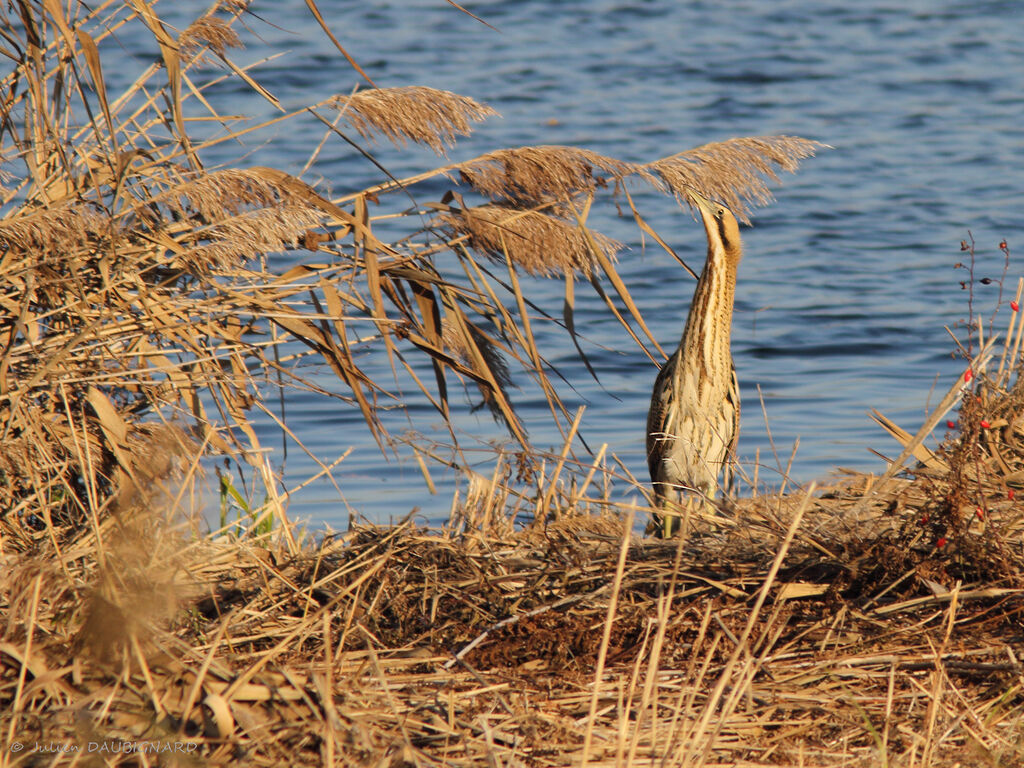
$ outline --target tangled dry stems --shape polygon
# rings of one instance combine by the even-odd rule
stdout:
[[[533,275],[574,274],[608,279],[642,331],[647,327],[612,262],[620,244],[582,225],[595,193],[610,180],[617,191],[628,176],[659,184],[652,171],[580,148],[539,146],[495,151],[420,177],[457,176],[473,191],[503,203],[457,208],[441,203],[447,239],[407,210],[415,233],[393,244],[377,238],[369,211],[381,191],[360,190],[343,207],[294,175],[268,167],[205,169],[199,159],[209,146],[242,132],[195,141],[183,130],[193,111],[227,124],[204,94],[218,79],[202,76],[197,56],[211,52],[262,98],[275,99],[227,56],[241,42],[234,30],[243,6],[231,3],[212,9],[182,33],[177,48],[151,7],[119,6],[58,19],[25,2],[18,13],[60,33],[40,52],[49,67],[28,56],[2,82],[13,97],[3,106],[11,127],[0,154],[25,161],[24,174],[13,176],[0,229],[5,252],[0,303],[5,308],[0,415],[10,459],[1,497],[9,508],[59,508],[61,515],[85,519],[91,507],[119,497],[118,483],[144,471],[125,448],[134,432],[170,427],[188,432],[198,448],[175,453],[177,464],[187,468],[208,448],[248,461],[263,450],[247,415],[260,398],[261,380],[272,374],[318,391],[293,365],[282,369],[276,361],[285,345],[288,359],[320,358],[334,371],[343,390],[335,395],[358,409],[383,448],[392,440],[379,416],[381,405],[398,405],[392,385],[369,378],[357,364],[357,352],[379,346],[446,419],[450,411],[445,375],[472,382],[512,438],[528,449],[528,433],[508,399],[511,360],[538,383],[553,412],[569,418],[525,320],[505,308],[509,298],[524,311],[527,302],[516,282],[501,296],[479,258],[498,259]],[[421,142],[439,151],[494,111],[466,97],[425,87],[362,90],[309,108],[333,105],[361,135]],[[791,170],[813,143],[782,138],[726,141],[714,151],[704,148],[691,158],[689,182],[740,196],[763,195],[753,179],[776,165]],[[120,26],[143,22],[164,67],[147,66],[117,94],[103,82],[103,55]],[[328,255],[328,260],[281,275],[252,266],[265,254],[305,251]],[[435,368],[435,387],[422,380],[401,352],[426,354]],[[454,253],[465,276],[438,274],[433,256],[441,250]],[[8,20],[13,41],[27,30]],[[191,90],[180,87],[187,72],[197,77]],[[66,120],[45,120],[58,105]],[[673,158],[657,171],[667,180]],[[20,79],[40,86],[19,90]],[[63,35],[73,22],[77,37]]]

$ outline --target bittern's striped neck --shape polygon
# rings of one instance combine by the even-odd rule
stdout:
[[[697,381],[719,384],[713,378],[731,377],[731,355],[730,350],[731,326],[737,271],[741,256],[741,250],[737,234],[733,232],[729,247],[724,244],[721,228],[728,224],[705,210],[701,210],[707,232],[709,246],[706,262],[697,284],[681,342],[681,349],[684,366],[695,366],[699,369]]]

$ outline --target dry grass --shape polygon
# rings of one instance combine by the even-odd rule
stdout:
[[[959,378],[930,420],[943,419],[945,403],[961,405],[961,423],[985,420],[984,434],[965,426],[931,454],[944,462],[876,477],[852,473],[829,487],[732,500],[722,514],[704,514],[689,538],[645,541],[635,534],[634,515],[652,512],[609,501],[604,450],[591,467],[559,467],[529,480],[526,494],[499,467],[491,479],[476,476],[446,529],[422,530],[408,520],[392,528],[366,526],[312,541],[286,523],[270,533],[205,538],[180,525],[178,517],[131,505],[86,527],[53,519],[5,558],[0,615],[5,741],[28,745],[27,764],[73,765],[71,751],[31,752],[38,745],[179,750],[190,760],[213,765],[463,765],[886,766],[934,768],[1019,765],[1024,741],[1024,515],[1007,492],[1024,460],[1013,423],[988,420],[1024,412],[1018,360],[995,368],[990,349],[972,361],[972,387]],[[985,516],[961,515],[954,501],[986,499]],[[106,753],[108,765],[139,765],[133,754]],[[907,457],[922,447],[902,433]],[[526,511],[535,521],[524,526],[513,522]]]

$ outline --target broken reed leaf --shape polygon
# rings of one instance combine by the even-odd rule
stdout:
[[[426,145],[439,155],[444,155],[447,147],[453,146],[457,136],[468,136],[472,131],[472,122],[481,122],[488,117],[499,115],[497,111],[470,98],[446,91],[420,86],[372,89],[360,91],[350,96],[338,95],[331,101],[346,120],[366,139],[372,139],[375,133],[381,133],[397,146],[404,146],[407,140]]]
[[[467,321],[465,325],[472,339],[467,339],[462,330],[460,324],[451,320],[446,313],[442,323],[442,341],[446,349],[461,362],[468,367],[473,368],[475,358],[469,344],[474,344],[488,369],[505,396],[505,400],[509,401],[508,390],[513,382],[506,361],[497,347],[483,332]],[[505,417],[493,394],[488,387],[477,383],[484,400],[474,410],[483,405],[488,406],[495,421],[504,423]]]
[[[200,17],[194,21],[179,35],[178,42],[180,54],[184,63],[194,63],[198,64],[209,63],[211,59],[203,48],[207,48],[219,57],[224,57],[228,48],[240,49],[244,47],[238,35],[227,20],[216,16],[211,13]]]
[[[628,176],[638,176],[654,182],[654,178],[642,167],[584,149],[566,146],[549,145],[545,146],[528,146],[491,152],[459,165],[457,169],[462,180],[483,196],[496,200],[509,200],[525,206],[531,206],[555,200],[563,200],[581,192],[588,192],[607,185],[609,180],[617,182]]]
[[[504,387],[511,385],[511,378],[507,364],[497,347],[477,328],[467,323],[472,340],[483,355],[496,380]],[[469,347],[469,342],[461,332],[459,324],[451,321],[446,315],[442,322],[442,341],[446,349],[463,364],[470,364],[472,356]]]
[[[593,231],[584,232],[579,225],[538,211],[524,211],[497,205],[486,205],[440,215],[438,222],[458,235],[466,236],[469,247],[493,258],[504,260],[506,256],[516,265],[533,275],[550,276],[562,273],[580,273],[589,277],[594,271],[598,261],[591,249],[596,246],[607,258],[612,259],[623,246],[619,242]]]
[[[749,204],[764,205],[773,199],[767,181],[778,181],[777,168],[794,173],[800,160],[814,155],[818,148],[829,148],[823,143],[792,136],[766,136],[737,138],[711,143],[655,161],[644,166],[645,170],[655,175],[662,186],[672,192],[679,199],[688,201],[687,190],[694,190],[729,207],[738,218],[749,224]]]

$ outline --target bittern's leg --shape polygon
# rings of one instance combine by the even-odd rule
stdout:
[[[659,500],[660,510],[654,516],[654,526],[648,529],[648,533],[652,532],[661,538],[670,538],[681,535],[690,529],[693,517],[705,509],[711,512],[717,511],[715,500],[717,488],[709,485],[703,492],[681,492],[674,489],[672,493],[661,496]]]

